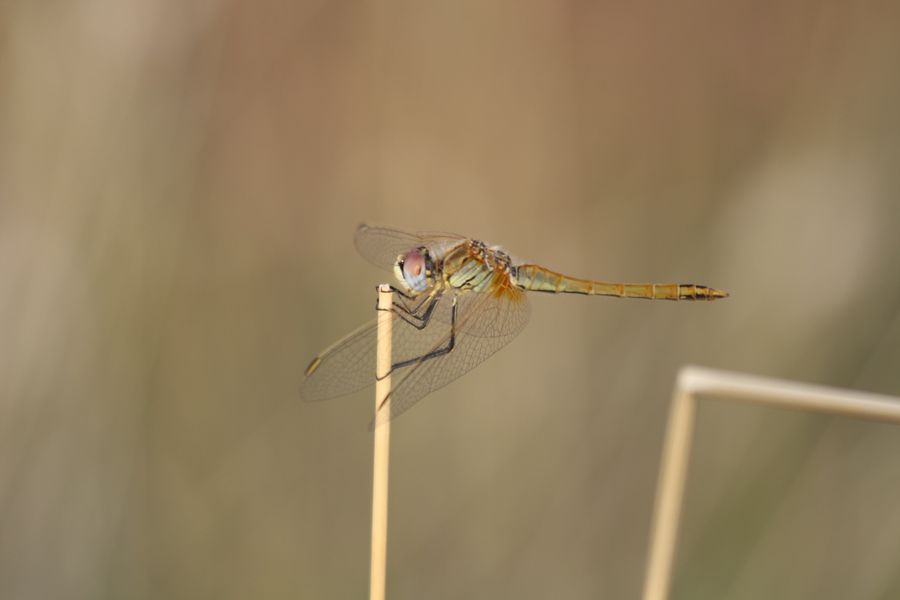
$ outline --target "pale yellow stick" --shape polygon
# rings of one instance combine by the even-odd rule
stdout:
[[[390,419],[375,425],[374,436],[371,556],[370,571],[370,600],[381,600],[385,599],[386,575],[389,460],[390,438]],[[390,373],[392,360],[391,342],[392,336],[392,292],[389,285],[383,284],[378,287],[378,299],[376,379],[375,404],[376,414],[383,400],[389,393],[391,385]],[[381,409],[390,415],[390,398]]]
[[[900,398],[873,393],[800,383],[698,367],[688,366],[681,370],[678,381],[679,388],[693,396],[703,396],[713,398],[730,398],[798,410],[805,410],[900,424]]]
[[[671,580],[680,515],[689,463],[691,440],[698,397],[729,398],[785,408],[860,418],[900,424],[900,399],[876,394],[811,385],[695,367],[684,367],[679,374],[673,398],[660,469],[651,535],[650,554],[646,570],[643,596],[644,600],[664,600],[668,596]]]
[[[658,481],[650,553],[645,581],[644,600],[663,600],[667,595],[670,582],[679,518],[687,474],[696,404],[694,396],[677,388],[672,401],[664,446],[662,463]]]

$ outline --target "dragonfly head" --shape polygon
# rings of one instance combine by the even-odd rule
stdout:
[[[396,278],[411,290],[415,292],[423,292],[429,287],[434,275],[434,263],[426,247],[418,247],[398,256],[394,269]]]

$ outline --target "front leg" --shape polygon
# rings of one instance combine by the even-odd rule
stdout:
[[[428,303],[439,290],[436,286],[432,290],[426,294],[411,294],[390,284],[390,289],[394,296],[393,304],[394,308],[398,309],[409,315],[418,315],[419,311]],[[376,305],[376,311],[389,310],[380,308]]]
[[[424,300],[411,311],[404,306],[396,303],[393,308],[394,312],[407,323],[419,330],[424,329],[429,323],[435,309],[443,296],[443,289],[437,289],[428,294]],[[421,315],[417,314],[424,306],[424,310]]]
[[[399,308],[410,315],[419,315],[421,310],[437,295],[443,292],[441,288],[434,287],[428,293],[413,295],[398,292],[398,296],[393,305]]]
[[[431,351],[421,356],[395,363],[391,366],[391,372],[396,369],[439,357],[449,353],[454,349],[455,344],[457,313],[457,300],[455,296],[452,301],[451,315],[450,334],[449,339],[446,345]]]

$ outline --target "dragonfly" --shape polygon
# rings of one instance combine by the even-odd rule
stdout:
[[[516,337],[528,322],[530,310],[526,292],[573,294],[674,301],[709,301],[728,297],[729,293],[701,284],[616,283],[571,277],[539,265],[517,261],[499,246],[454,234],[425,232],[414,233],[363,224],[355,232],[355,246],[361,255],[375,265],[393,272],[398,284],[393,286],[391,387],[387,395],[377,400],[375,417],[370,429],[397,417],[429,393],[453,381],[486,360]],[[377,324],[374,319],[325,349],[307,366],[300,392],[305,401],[323,400],[355,392],[375,382]]]

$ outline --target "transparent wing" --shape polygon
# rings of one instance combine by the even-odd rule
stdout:
[[[466,239],[455,234],[445,233],[409,233],[394,229],[363,224],[357,228],[355,236],[355,244],[358,251],[362,256],[376,266],[391,271],[398,256],[416,247],[426,246],[430,248],[438,245],[458,243]]]
[[[319,401],[348,394],[357,391],[374,382],[375,364],[375,352],[377,324],[374,319],[349,334],[320,353],[307,367],[305,376],[300,388],[300,396],[305,401]]]
[[[376,320],[372,320],[349,334],[320,353],[306,369],[306,375],[300,387],[301,398],[305,401],[318,401],[353,393],[375,382],[377,327]],[[452,299],[441,297],[434,308],[430,322],[420,330],[394,312],[392,332],[392,363],[398,363],[415,360],[431,351],[450,330],[450,314]]]
[[[394,418],[410,408],[425,395],[449,383],[475,367],[508,343],[525,327],[529,314],[529,307],[524,293],[514,290],[500,297],[489,294],[446,294],[437,301],[431,319],[424,328],[418,329],[395,313],[393,317],[392,363],[397,366],[392,372],[392,387],[389,394],[390,402],[376,414],[373,426]],[[377,326],[374,320],[359,328],[328,348],[312,361],[300,389],[301,397],[306,401],[323,400],[351,393],[375,382],[375,353]],[[453,349],[443,355],[427,357],[448,346],[451,336],[452,309],[454,296],[458,301]]]
[[[479,313],[478,318],[472,318],[465,325],[465,334],[480,337],[502,337],[519,332],[527,321],[529,310],[526,295],[518,290],[508,290],[505,294],[513,293],[511,297],[501,299],[496,297],[485,298],[491,293],[467,293],[458,295],[458,320],[460,315]],[[449,328],[451,317],[450,311],[442,311],[435,316]],[[525,304],[524,309],[515,310],[515,306],[511,307],[507,306],[508,302]]]
[[[371,424],[373,428],[400,415],[429,393],[449,383],[480,364],[518,335],[527,323],[530,310],[524,292],[513,289],[500,296],[472,293],[459,295],[454,344],[452,349],[445,354],[432,358],[423,358],[406,367],[395,369],[392,373],[392,387],[387,399],[379,404],[380,408]],[[432,320],[426,329],[432,329],[430,336],[433,340],[435,333],[440,332],[440,337],[423,356],[447,347],[451,339],[450,312],[452,308],[452,295],[442,299],[443,305],[439,321]],[[394,364],[398,362],[395,346]]]

